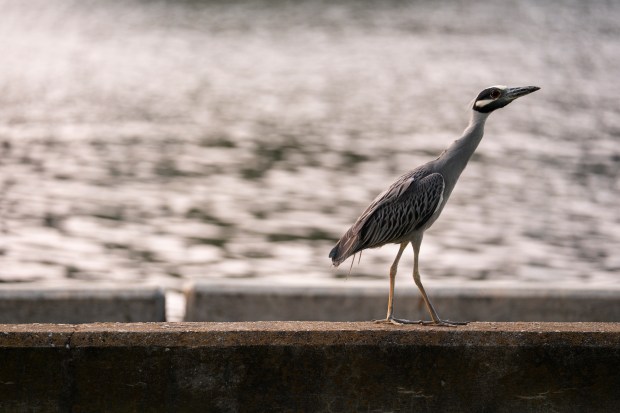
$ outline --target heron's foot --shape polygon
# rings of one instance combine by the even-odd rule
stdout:
[[[392,317],[389,317],[385,319],[375,320],[371,320],[375,323],[386,324],[392,324],[400,326],[400,325],[411,324],[421,324],[424,322],[420,320],[412,320],[400,319]]]
[[[421,324],[424,325],[440,326],[451,327],[456,327],[462,325],[466,325],[470,322],[459,322],[447,320],[443,320],[439,319],[438,320],[428,321],[422,321]]]

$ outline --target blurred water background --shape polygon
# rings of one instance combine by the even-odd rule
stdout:
[[[423,279],[480,280],[516,279],[525,282],[569,282],[609,284],[620,282],[620,2],[596,0],[451,1],[58,1],[0,1],[0,282],[43,283],[84,281],[147,282],[177,291],[189,279],[250,277],[324,279],[347,276],[348,268],[332,270],[327,255],[332,245],[372,199],[402,173],[435,157],[464,130],[469,116],[468,104],[482,88],[496,84],[541,86],[541,90],[490,116],[484,140],[457,186],[439,222],[426,234],[421,260]],[[366,252],[350,276],[386,279],[396,245]],[[410,277],[411,252],[401,262],[401,277]]]

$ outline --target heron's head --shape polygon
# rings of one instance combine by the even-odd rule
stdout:
[[[517,87],[510,88],[510,87],[500,85],[487,88],[480,92],[474,102],[472,109],[482,113],[489,113],[497,109],[504,107],[519,97],[524,96],[540,89],[541,88],[535,86]]]

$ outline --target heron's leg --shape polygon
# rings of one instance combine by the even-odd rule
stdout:
[[[422,239],[421,237],[411,243],[414,251],[414,267],[413,276],[415,284],[417,285],[433,321],[422,322],[424,325],[431,324],[441,326],[454,326],[467,324],[467,322],[454,322],[446,320],[441,320],[429,299],[423,286],[418,268],[419,254]]]
[[[400,244],[400,248],[394,261],[390,268],[389,277],[390,275],[390,284],[388,300],[388,306],[386,319],[378,320],[373,320],[374,322],[381,323],[385,323],[402,324],[402,321],[407,321],[405,320],[397,320],[393,318],[393,301],[395,282],[395,278],[397,273],[397,269],[401,256],[409,242],[408,241]]]

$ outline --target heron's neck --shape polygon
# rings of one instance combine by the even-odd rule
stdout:
[[[452,143],[441,156],[439,160],[443,163],[444,171],[446,171],[446,178],[456,181],[466,166],[469,160],[478,146],[483,136],[485,122],[489,114],[487,113],[482,113],[472,110],[472,114],[468,125],[460,138]]]

